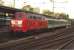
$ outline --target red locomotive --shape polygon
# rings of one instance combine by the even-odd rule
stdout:
[[[15,14],[15,18],[11,20],[11,31],[16,32],[25,32],[38,30],[51,28],[63,26],[66,26],[67,22],[66,20],[53,19],[47,18],[46,17],[46,16],[40,14],[32,13],[27,12],[29,13],[21,12],[16,12]]]

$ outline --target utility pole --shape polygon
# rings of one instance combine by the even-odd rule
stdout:
[[[53,1],[53,17],[54,15],[54,0]]]
[[[66,0],[49,0],[51,1],[53,5],[52,9],[53,13],[53,16],[55,16],[55,12],[54,14],[55,10],[55,8],[58,8],[58,9],[61,8],[65,8],[66,10],[66,8],[61,6],[57,7],[56,6],[55,4],[57,3],[58,5],[61,4],[68,3],[68,1]]]
[[[15,9],[15,0],[13,0],[13,6]]]
[[[54,4],[54,0],[50,0],[52,3],[52,7],[53,17],[54,15],[54,7],[55,9]]]

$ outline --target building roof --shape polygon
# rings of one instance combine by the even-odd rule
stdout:
[[[22,11],[19,9],[17,9],[4,6],[0,6],[0,12],[6,12],[13,13],[17,11]]]

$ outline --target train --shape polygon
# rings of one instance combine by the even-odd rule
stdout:
[[[38,30],[39,31],[44,29],[48,29],[60,27],[65,27],[69,25],[68,22],[68,20],[62,19],[57,19],[51,18],[45,15],[35,13],[25,12],[17,12],[13,15],[15,16],[11,19],[10,24],[10,28],[11,32],[13,32],[17,35],[19,34],[16,32],[21,32],[26,33],[24,32],[34,31]],[[22,33],[21,33],[21,34],[22,34]]]

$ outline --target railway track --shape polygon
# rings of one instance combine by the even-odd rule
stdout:
[[[40,35],[34,35],[30,37],[36,38],[34,39],[43,38],[44,39],[45,37],[47,37],[55,34],[55,35],[59,32],[56,31],[56,33],[42,33],[41,36]],[[60,29],[62,33],[63,29]],[[21,38],[24,39],[24,38]],[[44,38],[43,37],[44,37]],[[14,41],[15,41],[15,40]]]
[[[56,33],[51,33],[51,32],[58,32],[56,30],[51,29],[49,31],[44,31],[44,32],[35,32],[35,33],[33,33],[33,35],[26,35],[21,37],[13,37],[13,36],[9,36],[9,32],[4,32],[2,31],[0,32],[0,37],[1,39],[0,39],[0,43],[6,42],[10,40],[15,40],[20,38],[23,38],[23,37],[25,38],[29,36],[33,36],[34,35],[35,36],[37,37],[38,34],[42,37],[44,37],[42,35],[46,36],[45,35],[52,35]],[[58,30],[60,30],[63,31],[64,29],[63,28],[60,29],[60,28]],[[47,32],[47,34],[45,34]],[[48,34],[49,33],[49,34]],[[50,33],[51,33],[51,34]],[[40,35],[41,34],[41,35]]]
[[[0,46],[1,50],[3,49],[4,50],[50,50],[48,49],[53,50],[59,50],[63,48],[65,46],[71,43],[73,39],[72,38],[74,35],[73,33],[70,33],[74,30],[69,30],[72,28],[66,29],[67,28],[63,28],[61,29],[57,29],[53,32],[42,33],[37,35],[38,34],[34,35],[24,38],[22,38],[18,40],[17,38],[17,40],[13,40],[0,44]],[[66,32],[67,32],[67,33],[66,34]]]
[[[37,34],[35,34],[31,36],[25,37],[27,38],[22,38],[13,40],[3,43],[0,44],[0,49],[3,50],[63,50],[68,48],[68,50],[70,46],[71,47],[70,45],[72,45],[72,43],[74,40],[73,41],[74,37],[74,29],[73,31],[74,27],[70,27],[72,28],[63,28],[57,29],[54,31],[48,32]],[[73,25],[72,24],[72,26],[73,26]],[[74,45],[73,44],[73,46],[74,46]],[[67,48],[67,46],[68,46],[68,47]]]

